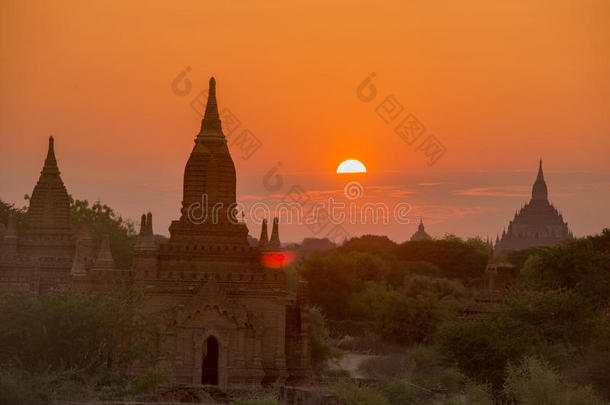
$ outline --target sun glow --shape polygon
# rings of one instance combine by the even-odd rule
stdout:
[[[367,171],[364,165],[359,161],[354,159],[346,160],[339,165],[337,169],[337,173],[363,173]]]

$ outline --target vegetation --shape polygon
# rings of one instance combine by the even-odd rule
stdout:
[[[400,354],[375,358],[368,361],[361,365],[361,369],[367,372],[369,377],[375,378],[375,383],[364,386],[360,386],[348,381],[341,382],[335,388],[335,392],[346,405],[359,404],[367,405],[380,403],[388,405],[454,403],[477,404],[493,404],[491,393],[485,386],[475,384],[454,367],[447,363],[445,359],[437,352],[429,347],[417,346]]]
[[[71,224],[74,230],[78,231],[84,223],[88,224],[95,246],[99,246],[105,234],[109,236],[111,249],[115,263],[118,268],[127,268],[132,265],[133,249],[135,245],[136,233],[133,221],[124,219],[110,207],[98,201],[92,204],[85,200],[76,200],[70,197]],[[20,208],[0,200],[0,224],[7,224],[9,212],[16,216],[18,229],[23,230],[27,224],[27,207]],[[0,237],[3,237],[4,230],[0,229]],[[26,201],[30,198],[26,195]]]
[[[277,399],[274,396],[269,395],[258,398],[241,398],[233,400],[229,405],[278,405],[279,403]]]
[[[340,358],[341,354],[340,350],[331,344],[329,332],[326,326],[324,317],[317,307],[311,307],[309,310],[309,330],[311,357],[313,366],[319,373],[323,369],[328,361]]]
[[[565,242],[557,246],[499,255],[502,264],[519,270],[504,294],[503,303],[493,317],[462,317],[463,310],[472,304],[471,286],[480,284],[489,250],[479,238],[464,241],[450,235],[440,240],[407,242],[397,245],[385,238],[368,236],[350,241],[335,250],[309,256],[296,265],[298,275],[309,283],[311,300],[329,320],[341,347],[373,353],[398,352],[414,345],[428,344],[437,351],[449,375],[462,375],[456,391],[447,390],[446,400],[450,402],[453,394],[461,404],[465,396],[486,393],[481,401],[499,400],[514,403],[542,403],[538,394],[526,395],[527,387],[537,387],[543,396],[562,395],[565,401],[545,403],[602,403],[599,394],[610,399],[610,385],[607,378],[610,372],[610,230],[604,230],[601,234]],[[408,403],[405,379],[404,375],[384,378],[385,384],[362,388],[346,382],[336,387],[346,403]],[[368,366],[379,370],[390,366],[379,362]],[[370,329],[357,336],[344,336],[366,328]],[[437,376],[445,372],[437,370]]]
[[[110,246],[115,264],[118,268],[128,268],[132,265],[133,251],[135,245],[136,233],[133,222],[129,220],[125,220],[110,207],[96,200],[91,206],[87,200],[75,200],[71,198],[71,221],[74,229],[79,229],[85,222],[89,226],[95,246],[99,246],[105,234],[109,235]]]
[[[547,363],[532,357],[527,357],[517,364],[509,364],[507,371],[507,377],[503,388],[505,396],[514,402],[523,405],[553,404],[558,405],[603,405],[608,403],[594,393],[590,386],[577,386],[567,382]]]
[[[513,404],[604,404],[610,397],[610,234],[607,228],[601,234],[569,241],[553,247],[506,253],[495,257],[518,274],[503,293],[503,301],[492,316],[464,316],[464,310],[473,304],[474,286],[481,284],[489,254],[487,245],[478,238],[464,241],[451,235],[439,240],[410,241],[398,245],[385,237],[369,235],[353,239],[339,247],[305,256],[285,269],[291,288],[296,289],[301,279],[309,283],[309,334],[313,364],[317,373],[327,372],[326,364],[342,356],[332,339],[341,347],[363,352],[391,354],[366,361],[362,371],[378,382],[362,387],[347,380],[335,385],[335,391],[346,404],[424,404],[459,403],[490,404],[498,401]],[[89,397],[108,398],[123,397],[152,390],[158,384],[169,381],[170,375],[163,367],[154,367],[134,381],[123,374],[124,366],[137,359],[154,360],[158,338],[149,321],[138,316],[138,295],[121,293],[98,297],[56,292],[37,296],[0,296],[0,403],[47,403],[56,398]],[[102,203],[72,200],[72,220],[75,230],[85,221],[91,225],[96,242],[108,232],[116,264],[127,268],[131,262],[135,233],[134,226]],[[9,211],[16,215],[18,228],[25,226],[26,210],[0,202],[0,222],[6,223]],[[236,399],[235,404],[275,404],[275,398]]]
[[[123,292],[101,295],[81,295],[71,292],[50,292],[39,296],[4,294],[0,296],[0,403],[48,403],[57,398],[65,399],[104,398],[122,397],[130,393],[136,393],[136,388],[124,373],[126,366],[137,360],[156,361],[158,336],[152,321],[141,315],[139,298],[137,294]]]

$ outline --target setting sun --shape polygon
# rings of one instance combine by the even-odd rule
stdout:
[[[337,168],[337,173],[363,173],[367,171],[364,165],[360,161],[352,159],[343,161]]]

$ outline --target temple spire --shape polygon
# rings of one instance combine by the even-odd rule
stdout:
[[[542,166],[542,159],[540,159],[539,162],[539,169],[537,177],[537,180],[541,180],[544,181],[544,178]]]
[[[267,221],[267,220],[263,219],[261,230],[258,246],[261,249],[267,248],[266,247],[268,243]]]
[[[269,248],[272,249],[280,249],[281,245],[279,235],[279,218],[275,217],[273,221],[273,226],[269,242]]]
[[[548,192],[546,184],[544,178],[542,166],[542,161],[540,158],[539,164],[539,168],[536,180],[533,186],[532,191],[532,200],[543,200],[548,201]]]
[[[205,112],[201,127],[200,135],[213,135],[224,136],[222,132],[216,97],[216,84],[215,79],[213,76],[209,82],[209,87],[208,98]]]
[[[152,213],[150,212],[148,212],[146,216],[146,229],[145,229],[147,237],[148,236],[153,236],[153,232]]]
[[[60,173],[58,168],[56,159],[54,151],[54,140],[53,136],[49,136],[48,150],[47,155],[45,160],[43,169],[41,173],[44,174],[58,174]]]

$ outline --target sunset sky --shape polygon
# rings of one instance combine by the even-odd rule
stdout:
[[[261,141],[261,147],[246,158],[238,145],[230,145],[238,176],[238,200],[247,205],[255,201],[278,202],[296,184],[314,198],[343,197],[344,184],[355,179],[363,185],[362,201],[383,202],[391,208],[402,201],[411,205],[411,224],[347,224],[348,234],[382,233],[397,241],[407,240],[416,229],[416,218],[423,217],[428,232],[436,237],[448,233],[495,237],[528,198],[542,157],[551,201],[562,213],[576,236],[599,232],[610,223],[610,1],[596,1],[332,1],[235,1],[0,2],[0,199],[23,206],[23,195],[31,193],[43,164],[49,135],[54,135],[58,162],[67,191],[78,199],[101,200],[129,219],[151,210],[155,220],[155,233],[166,234],[170,221],[179,217],[183,171],[201,122],[196,102],[211,76],[216,77],[219,109],[228,110],[241,122],[232,137],[247,129]],[[394,133],[395,124],[410,113],[446,147],[446,153],[431,166],[423,153]],[[302,225],[284,225],[280,229],[283,242],[324,235]],[[334,172],[344,159],[358,159],[365,164],[369,173],[347,178]],[[396,119],[386,124],[378,106],[390,95],[404,107]],[[357,96],[357,87],[374,72],[375,99],[366,103]],[[265,174],[280,162],[281,183],[265,186]],[[185,71],[191,90],[173,82]],[[258,236],[259,228],[249,223],[251,234]]]

